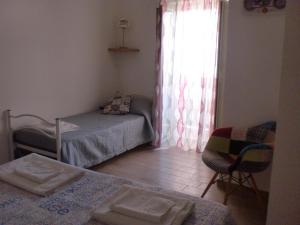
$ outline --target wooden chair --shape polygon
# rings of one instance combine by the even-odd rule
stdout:
[[[212,184],[216,183],[219,178],[224,181],[224,178],[227,178],[226,192],[224,198],[224,204],[227,204],[228,198],[231,193],[230,187],[232,182],[235,182],[242,186],[246,182],[251,186],[261,202],[261,199],[253,174],[265,170],[270,164],[272,159],[274,138],[275,136],[276,123],[272,121],[253,127],[244,129],[240,128],[221,128],[214,131],[211,136],[202,155],[203,162],[210,168],[216,172],[205,189],[201,197],[204,197]],[[237,178],[234,174],[238,174]]]

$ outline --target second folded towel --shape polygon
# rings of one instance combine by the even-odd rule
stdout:
[[[131,188],[122,194],[117,200],[112,203],[111,208],[112,210],[120,213],[126,215],[134,217],[141,219],[148,220],[152,222],[161,222],[163,218],[175,204],[174,201],[169,200],[158,196],[149,196],[142,192],[134,192]]]
[[[147,190],[127,185],[124,185],[119,192],[118,192],[110,198],[106,200],[106,202],[100,206],[95,208],[93,212],[93,218],[103,223],[113,225],[181,225],[188,215],[193,211],[194,203],[186,199],[181,198]]]

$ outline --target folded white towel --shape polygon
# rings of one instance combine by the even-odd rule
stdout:
[[[62,121],[60,121],[60,129],[61,133],[63,133],[73,131],[79,129],[79,126],[76,125],[68,122]],[[56,133],[56,126],[51,126],[47,124],[43,123],[42,123],[37,127],[52,135],[55,135]]]
[[[53,164],[48,163],[43,160],[39,160],[35,161],[29,160],[24,159],[21,163],[16,166],[15,171],[16,174],[23,177],[28,179],[34,182],[39,183],[41,184],[58,175],[62,172],[61,168],[54,167]]]
[[[147,220],[151,222],[161,222],[163,218],[175,204],[174,202],[168,199],[157,196],[147,195],[143,192],[135,192],[129,189],[129,190],[124,192],[117,200],[112,203],[111,208],[113,211],[129,216],[135,217],[139,219]]]
[[[35,124],[29,125],[27,125],[20,128],[21,129],[26,129],[41,130],[45,132],[50,135],[54,136],[56,133],[56,127],[54,124],[53,126],[45,123],[43,122]],[[79,128],[79,126],[78,125],[63,121],[61,121],[60,124],[60,132],[63,133],[78,130]]]
[[[46,196],[52,193],[58,188],[73,181],[83,175],[84,171],[81,170],[66,164],[61,163],[43,156],[35,154],[31,154],[21,158],[13,161],[2,167],[0,171],[0,179],[10,184],[25,190],[32,193],[43,196]],[[16,171],[17,166],[25,162],[38,162],[47,164],[52,166],[52,168],[56,168],[62,171],[58,175],[51,178],[43,183],[34,182],[30,179],[24,177],[17,174]]]
[[[194,203],[188,200],[155,192],[149,191],[142,189],[130,186],[123,186],[119,192],[112,197],[108,199],[105,203],[100,206],[93,211],[93,218],[101,222],[112,225],[181,225],[186,218],[191,213],[194,206]],[[148,220],[138,218],[135,216],[125,215],[117,212],[111,209],[112,204],[118,201],[120,197],[124,196],[124,192],[129,190],[133,193],[137,193],[154,197],[157,197],[169,200],[174,202],[175,204],[165,215],[160,222],[152,222]]]

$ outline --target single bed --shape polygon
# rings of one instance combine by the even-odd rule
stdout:
[[[106,199],[115,194],[124,185],[130,185],[140,187],[144,189],[188,199],[196,203],[192,213],[182,225],[235,225],[227,207],[218,203],[183,194],[178,192],[169,191],[156,186],[151,186],[122,178],[75,167],[73,169],[85,171],[85,175],[79,179],[56,190],[56,192],[46,197],[42,197],[30,193],[2,181],[0,181],[0,224],[7,225],[63,225],[105,225],[91,219],[91,213],[94,208],[104,203]],[[0,166],[0,172],[9,166],[17,164],[19,159],[9,163]],[[59,166],[63,162],[53,161]]]
[[[154,136],[151,120],[151,103],[145,99],[139,98],[134,98],[131,107],[130,113],[123,115],[111,115],[103,114],[100,110],[59,119],[57,119],[55,124],[57,131],[54,137],[46,134],[43,131],[26,127],[15,130],[10,129],[12,155],[14,155],[15,147],[18,150],[23,149],[49,156],[69,164],[81,167],[88,168],[98,164],[135,147],[152,141]],[[62,133],[59,129],[61,121],[77,125],[80,129],[69,132]],[[25,116],[29,116],[41,119],[51,125],[51,123],[37,116],[25,114],[17,116],[12,116],[10,111],[7,112],[9,122],[13,118],[20,118]]]

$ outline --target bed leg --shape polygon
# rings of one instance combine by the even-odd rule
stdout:
[[[11,110],[6,110],[5,112],[5,116],[7,132],[8,142],[9,154],[9,158],[10,160],[14,160],[15,156],[15,151],[13,139],[13,134],[11,124]]]
[[[60,124],[60,120],[58,117],[56,120],[56,144],[57,160],[60,161],[61,161],[61,133]]]

